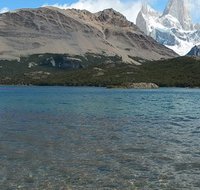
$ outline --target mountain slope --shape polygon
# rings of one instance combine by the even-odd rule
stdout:
[[[124,62],[137,63],[132,57],[139,57],[145,59],[152,60],[177,56],[174,52],[159,44],[150,37],[148,37],[142,32],[132,23],[126,20],[124,16],[117,12],[111,9],[108,9],[98,13],[94,14],[87,11],[82,11],[73,9],[71,10],[64,10],[52,7],[43,7],[45,8],[31,9],[23,9],[8,13],[0,14],[0,59],[15,59],[21,56],[34,54],[51,53],[75,55],[83,55],[86,53],[101,54],[110,55],[108,56],[116,55],[121,56]]]
[[[136,25],[146,34],[154,38],[159,43],[164,45],[178,53],[180,55],[186,55],[190,50],[194,46],[200,42],[200,31],[199,26],[192,23],[192,20],[188,9],[187,0],[169,0],[169,1],[163,13],[159,13],[154,10],[146,4],[143,5],[141,10],[138,15],[136,22]]]
[[[164,11],[163,16],[170,15],[177,19],[180,23],[184,30],[192,30],[193,28],[192,20],[188,9],[187,2],[186,0],[169,0],[169,1]]]
[[[161,87],[200,87],[200,59],[195,57],[180,57],[167,60],[151,61],[147,61],[141,65],[125,64],[116,58],[115,59],[115,64],[111,63],[105,63],[105,60],[110,60],[111,58],[107,57],[103,57],[95,61],[94,63],[87,67],[81,67],[81,69],[69,69],[72,65],[67,65],[66,55],[44,54],[43,56],[39,55],[33,55],[21,59],[20,63],[14,60],[12,61],[6,61],[0,60],[0,84],[9,85],[47,85],[86,86],[97,86],[120,87],[131,87],[135,83],[154,83]],[[87,59],[79,57],[82,61],[73,64],[76,67],[83,66],[94,59],[88,56]],[[58,67],[51,67],[52,61],[47,59],[45,59],[50,57],[54,60]]]
[[[187,55],[190,56],[200,56],[200,45],[196,46],[194,46],[188,53]]]

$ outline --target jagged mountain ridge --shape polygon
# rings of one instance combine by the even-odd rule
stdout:
[[[32,9],[23,9],[12,12],[8,12],[0,15],[0,59],[14,59],[24,55],[44,53],[66,53],[72,55],[83,55],[87,53],[114,55],[121,56],[124,62],[134,63],[134,60],[129,57],[139,57],[145,59],[152,60],[177,56],[174,52],[157,43],[157,42],[140,31],[137,26],[127,20],[124,16],[112,9],[108,9],[94,14],[84,10],[69,9],[65,10],[53,7],[42,7],[44,8]]]
[[[169,1],[163,13],[159,13],[146,4],[143,4],[142,8],[137,17],[136,24],[144,33],[152,37],[161,44],[162,44],[172,49],[180,55],[185,55],[189,52],[191,48],[200,43],[200,28],[198,24],[196,25],[192,23],[191,15],[190,15],[187,4],[187,0],[169,0]]]
[[[193,30],[193,27],[191,15],[190,16],[189,10],[187,4],[188,3],[187,0],[169,0],[169,1],[163,13],[163,16],[170,15],[177,19],[180,23],[184,30]]]
[[[194,46],[190,51],[190,53],[189,51],[187,55],[190,56],[200,56],[200,45],[196,45],[198,46]]]

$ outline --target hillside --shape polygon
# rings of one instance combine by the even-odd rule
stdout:
[[[137,61],[143,63],[140,65],[124,64],[121,58],[116,56],[112,57],[86,54],[88,55],[85,57],[77,57],[72,60],[67,55],[49,54],[43,55],[33,55],[29,57],[22,57],[21,62],[13,61],[0,61],[0,84],[9,85],[13,84],[18,85],[55,85],[78,86],[122,86],[128,83],[135,83],[139,82],[154,83],[162,87],[200,87],[200,61],[198,58],[190,57],[182,57],[165,60],[155,61],[150,61],[138,59]]]
[[[18,59],[22,56],[37,54],[51,53],[58,54],[67,54],[71,56],[83,56],[87,53],[96,54],[101,54],[107,56],[112,56],[116,55],[122,58],[123,62],[139,64],[134,60],[129,57],[138,57],[150,60],[157,60],[163,58],[169,58],[177,56],[173,51],[159,44],[150,37],[147,37],[144,33],[139,30],[137,26],[127,20],[124,16],[112,9],[109,9],[93,14],[87,11],[72,9],[65,10],[52,7],[42,7],[44,8],[32,9],[22,9],[11,12],[0,14],[0,59]]]

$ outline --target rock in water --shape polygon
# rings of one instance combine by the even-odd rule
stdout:
[[[118,88],[133,89],[156,89],[160,87],[156,84],[154,83],[123,83],[125,84],[116,85],[106,86],[109,88]]]

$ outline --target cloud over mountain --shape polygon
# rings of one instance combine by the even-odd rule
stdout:
[[[71,4],[59,4],[59,3],[51,5],[52,6],[53,6],[65,9],[69,8],[84,9],[94,13],[95,12],[102,11],[103,9],[112,8],[118,11],[127,17],[127,19],[135,23],[137,15],[141,8],[141,5],[143,1],[146,1],[154,7],[153,5],[159,4],[160,3],[164,3],[160,0],[131,0],[133,1],[127,0],[80,0],[76,2]],[[200,0],[185,0],[188,1],[188,6],[191,11],[193,19],[196,22],[200,22],[199,14],[200,4]],[[43,6],[46,6],[50,4],[47,4]]]
[[[0,10],[0,14],[3,13],[8,12],[10,10],[6,7],[5,7],[1,9]]]
[[[127,19],[135,23],[136,18],[141,7],[141,2],[140,0],[132,1],[114,0],[79,0],[78,2],[71,4],[54,4],[53,6],[60,8],[66,9],[69,8],[74,8],[83,10],[84,9],[89,11],[93,13],[96,12],[101,11],[108,8],[112,8],[118,11],[127,17]],[[48,5],[43,5],[46,6]]]

